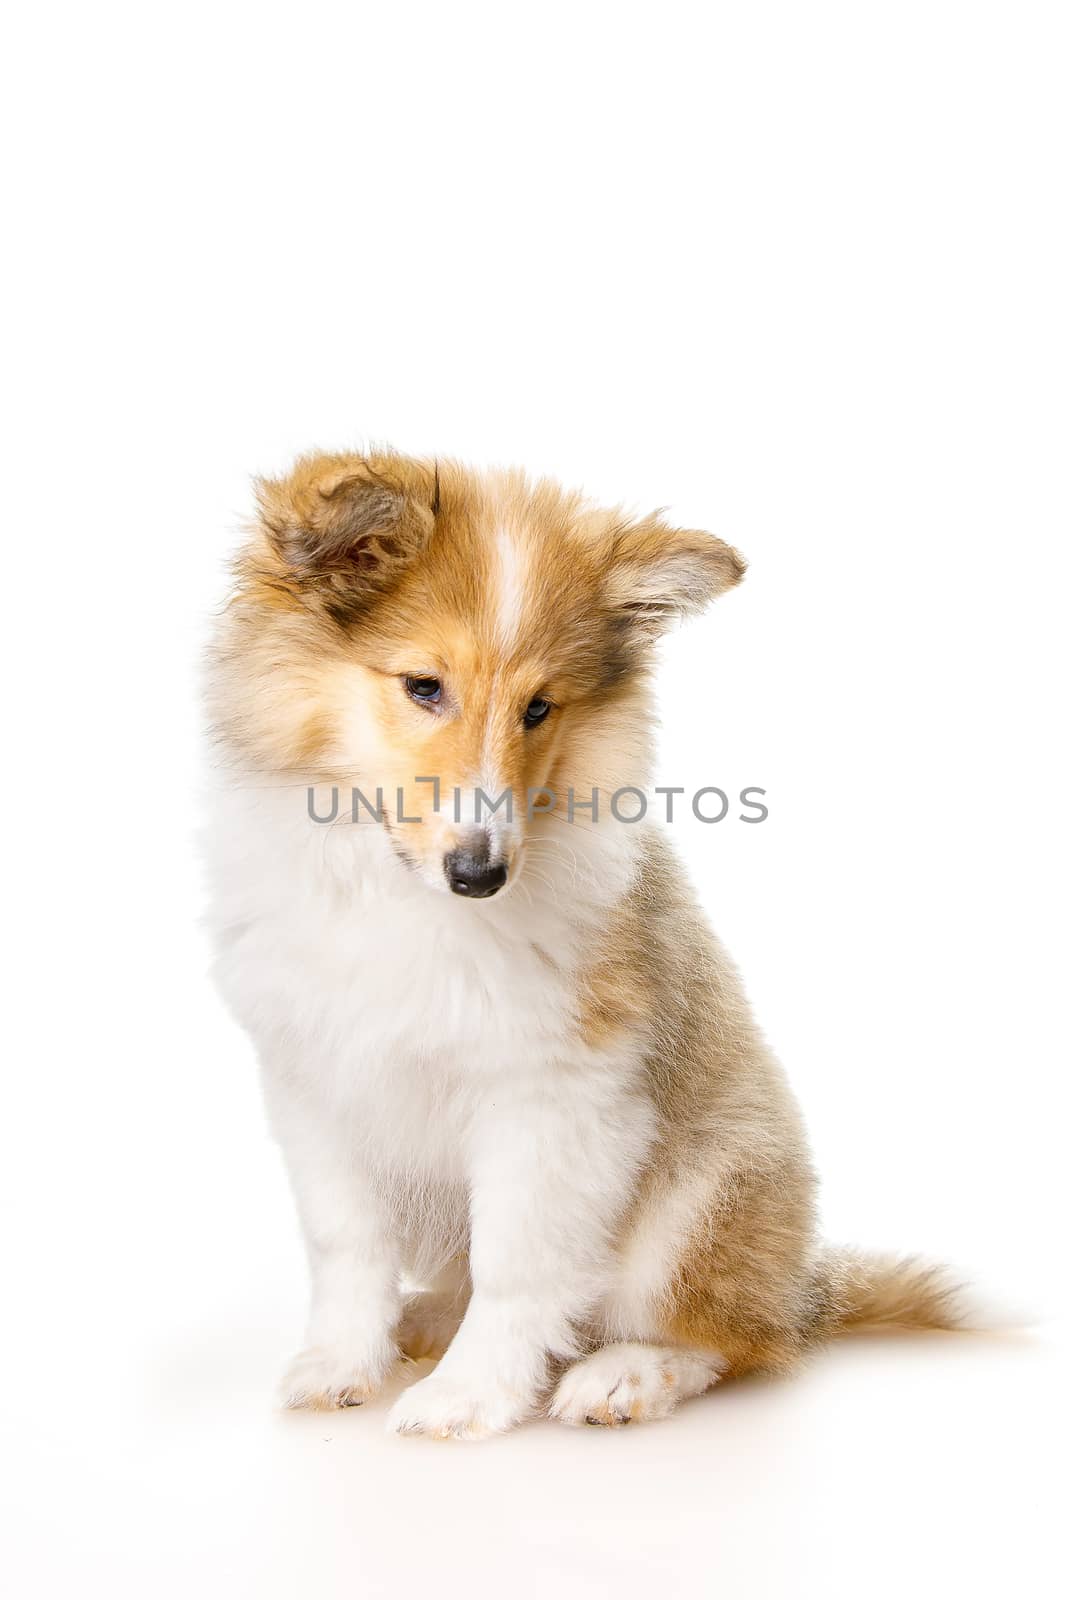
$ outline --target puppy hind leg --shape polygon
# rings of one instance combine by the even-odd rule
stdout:
[[[549,1414],[564,1423],[615,1426],[637,1421],[657,1420],[668,1416],[682,1400],[704,1393],[722,1376],[727,1361],[716,1352],[633,1342],[610,1343],[570,1367],[561,1378],[549,1406]]]
[[[471,1288],[468,1263],[465,1257],[453,1260],[434,1279],[430,1286],[413,1294],[406,1302],[396,1336],[397,1343],[403,1355],[412,1360],[437,1359],[443,1356],[458,1330],[470,1298]]]

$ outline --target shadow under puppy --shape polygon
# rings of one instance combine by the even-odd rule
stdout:
[[[466,1438],[509,1428],[545,1406],[562,1421],[612,1424],[661,1417],[728,1374],[789,1367],[812,1345],[849,1326],[959,1327],[968,1319],[960,1293],[938,1268],[820,1248],[814,1236],[813,1176],[796,1104],[753,1020],[735,970],[708,927],[665,836],[653,821],[624,822],[593,796],[649,784],[654,643],[675,618],[696,612],[743,577],[742,558],[711,535],[595,507],[552,483],[386,453],[304,457],[287,478],[259,484],[259,508],[209,660],[209,701],[220,775],[207,839],[219,984],[258,1048],[269,1115],[285,1155],[310,1254],[312,1299],[306,1342],[283,1381],[289,1406],[353,1405],[374,1394],[401,1356],[447,1349],[435,1371],[405,1389],[389,1414],[396,1430]],[[345,809],[355,787],[382,825]],[[488,812],[477,793],[514,802]]]

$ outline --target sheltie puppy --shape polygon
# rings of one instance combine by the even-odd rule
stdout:
[[[835,1331],[867,1324],[949,1329],[967,1320],[959,1290],[938,1268],[819,1247],[814,1234],[813,1174],[796,1104],[751,1015],[735,970],[708,927],[665,836],[654,821],[628,821],[595,798],[649,783],[650,677],[657,637],[742,579],[742,557],[712,535],[595,507],[552,483],[384,452],[305,456],[287,478],[258,484],[258,512],[209,661],[209,703],[221,777],[208,842],[219,985],[258,1050],[270,1120],[285,1156],[309,1253],[313,1292],[305,1344],[282,1383],[287,1406],[352,1406],[373,1396],[403,1357],[443,1354],[435,1370],[401,1390],[389,1418],[396,1431],[468,1438],[508,1429],[540,1411],[568,1423],[617,1424],[660,1418],[728,1375],[787,1368]]]

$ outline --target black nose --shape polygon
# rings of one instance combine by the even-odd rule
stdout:
[[[469,851],[455,850],[444,857],[444,868],[451,892],[471,898],[485,898],[494,895],[505,884],[507,877],[507,865],[490,866]]]

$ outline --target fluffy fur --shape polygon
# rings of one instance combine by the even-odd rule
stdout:
[[[813,1179],[802,1126],[790,1092],[751,1015],[734,968],[708,928],[664,835],[651,823],[627,824],[547,799],[648,783],[652,647],[673,618],[698,609],[742,578],[743,560],[712,536],[594,508],[550,483],[384,454],[305,457],[285,480],[266,482],[210,663],[210,705],[222,776],[209,841],[219,984],[258,1048],[271,1122],[284,1151],[308,1245],[313,1289],[307,1340],[283,1382],[287,1405],[350,1405],[372,1396],[402,1355],[444,1354],[436,1370],[403,1391],[390,1416],[397,1431],[467,1437],[507,1429],[543,1407],[565,1422],[619,1423],[659,1417],[729,1373],[785,1368],[836,1330],[867,1324],[951,1328],[961,1320],[952,1284],[936,1269],[819,1250],[813,1231]],[[506,892],[478,901],[450,893],[445,860],[475,840],[484,860],[508,868]],[[337,821],[317,826],[305,805],[307,783],[341,792]],[[474,793],[514,792],[515,812],[475,824]],[[384,823],[350,820],[351,787],[383,796]],[[413,700],[410,678],[440,682],[436,705]],[[523,709],[540,698],[552,707],[543,723],[527,727]],[[433,810],[427,777],[440,780],[441,810]]]

